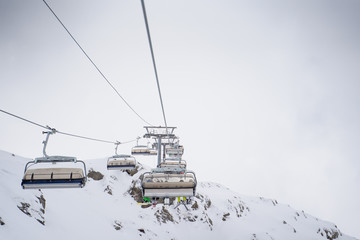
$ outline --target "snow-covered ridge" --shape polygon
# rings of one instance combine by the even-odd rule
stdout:
[[[178,207],[159,204],[155,206],[139,206],[135,200],[139,197],[140,175],[150,168],[139,164],[138,171],[131,174],[124,172],[106,170],[106,159],[90,160],[86,161],[90,174],[86,186],[82,189],[63,189],[23,190],[20,185],[24,167],[28,159],[16,156],[6,152],[0,151],[0,239],[72,239],[79,238],[96,239],[100,238],[117,239],[255,239],[356,239],[343,234],[334,224],[320,220],[302,211],[298,211],[287,205],[281,204],[275,200],[244,196],[234,192],[220,184],[209,182],[198,182],[197,194],[187,211],[182,204]]]

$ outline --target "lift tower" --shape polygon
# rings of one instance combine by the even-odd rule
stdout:
[[[167,139],[167,140],[176,138],[175,134],[173,133],[176,128],[177,127],[168,127],[156,126],[158,127],[152,126],[144,126],[144,129],[145,127],[147,133],[144,136],[144,138],[152,138],[157,140],[158,160],[157,166],[159,166],[161,162],[161,158],[162,148],[163,145],[165,146],[167,144],[163,144],[162,143],[162,139]]]

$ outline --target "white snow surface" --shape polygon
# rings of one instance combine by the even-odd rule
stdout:
[[[25,165],[30,159],[20,157],[0,150],[0,240],[35,239],[39,240],[87,239],[177,239],[260,239],[292,239],[296,240],[313,239],[338,239],[342,240],[355,239],[342,233],[335,224],[318,219],[302,211],[295,210],[288,205],[280,204],[276,200],[245,196],[232,191],[220,184],[209,182],[201,182],[198,178],[197,194],[190,206],[188,212],[183,205],[176,208],[160,204],[146,208],[141,207],[128,192],[132,185],[140,186],[138,180],[141,174],[151,168],[140,165],[140,171],[133,176],[125,172],[106,169],[106,159],[86,160],[87,169],[101,172],[105,177],[99,181],[89,178],[84,189],[61,189],[23,190],[20,185]],[[41,198],[45,198],[45,207],[41,202]]]

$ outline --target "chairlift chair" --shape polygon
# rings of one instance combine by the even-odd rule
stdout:
[[[153,148],[150,148],[149,151],[149,155],[157,155],[158,154],[158,150]]]
[[[115,150],[115,155],[111,157],[108,158],[107,165],[107,169],[110,170],[131,170],[135,168],[136,166],[136,160],[133,156],[129,155],[119,154],[117,152],[118,147],[120,143],[120,142],[117,141],[115,144],[116,145]]]
[[[74,157],[58,156],[48,156],[46,153],[46,147],[49,137],[49,135],[55,133],[53,129],[51,132],[43,132],[47,134],[46,140],[42,143],[44,143],[43,154],[44,152],[44,157],[35,158],[35,160],[27,163],[25,167],[24,174],[21,185],[24,189],[33,189],[56,188],[80,188],[84,187],[87,179],[86,172],[86,166],[84,162]],[[52,167],[46,166],[46,163],[59,164],[61,165],[64,163],[81,163],[83,167]],[[42,167],[37,164],[45,163]],[[37,168],[33,168],[34,165],[40,166]]]
[[[109,157],[107,163],[107,169],[110,170],[131,170],[135,168],[136,166],[136,158],[130,155],[113,155],[115,156]]]
[[[57,156],[49,156],[47,157],[37,158],[33,161],[28,162],[25,167],[24,176],[22,180],[21,185],[24,189],[34,189],[57,188],[81,188],[85,186],[86,180],[87,178],[85,174],[86,172],[86,166],[84,162],[73,157]],[[83,164],[83,168],[75,167],[47,167],[31,168],[29,164],[50,163],[70,163],[75,163],[79,162]]]
[[[185,169],[186,169],[186,165],[187,165],[186,161],[181,159],[182,158],[166,158],[163,160],[164,161],[160,163],[159,167],[161,168],[170,167],[168,168],[175,167],[179,167]]]
[[[150,155],[150,148],[149,150],[148,146],[142,145],[136,145],[138,146],[134,146],[131,151],[131,154],[134,155]]]
[[[184,147],[181,145],[168,145],[165,147],[165,151],[168,156],[173,157],[181,157],[183,155],[184,151]]]
[[[132,148],[131,153],[133,155],[150,155],[150,148],[146,145],[139,145],[138,142],[140,138],[139,136],[137,139],[137,145]]]
[[[147,172],[143,174],[142,183],[141,182],[143,197],[156,198],[166,198],[182,196],[185,197],[191,197],[195,196],[197,182],[196,178],[195,173],[191,171],[187,171],[182,173],[168,172],[156,172]]]
[[[157,155],[158,153],[158,146],[157,142],[153,142],[155,143],[151,144],[151,148],[149,148],[149,153],[150,151],[149,155]]]

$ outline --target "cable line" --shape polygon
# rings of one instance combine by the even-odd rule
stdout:
[[[117,142],[110,141],[98,139],[86,137],[78,135],[67,133],[56,130],[56,134],[57,133],[69,136],[80,138],[90,140],[101,142],[108,143],[116,144]]]
[[[80,45],[70,32],[62,22],[45,0],[42,1],[45,3],[45,4],[63,27],[69,35],[81,50],[87,58],[92,64],[100,74],[103,78],[110,86],[116,93],[124,102],[141,120],[147,124],[152,126],[153,125],[148,122],[135,111],[130,105],[120,94],[117,90],[106,77],[101,71],[98,67],[85,51]]]
[[[23,118],[16,115],[10,113],[1,109],[0,110],[0,111],[4,113],[17,118],[30,123],[43,128],[50,130],[53,130],[50,127],[39,124],[29,120]]]
[[[151,53],[154,70],[157,84],[158,90],[159,95],[162,109],[163,116],[166,129],[167,129],[167,123],[166,119],[165,114],[162,97],[160,89],[160,86],[158,76],[155,59],[153,49],[152,44],[149,27],[147,17],[144,0],[141,0],[143,13],[146,27],[148,39],[149,44]]]
[[[53,133],[57,133],[73,137],[75,137],[89,140],[96,141],[105,143],[118,144],[125,144],[136,141],[137,139],[132,140],[124,142],[115,141],[111,141],[93,138],[77,135],[56,130],[55,128],[52,128],[48,126],[45,126],[29,120],[16,115],[0,109],[0,111],[4,113],[14,117],[32,124],[52,131]]]

